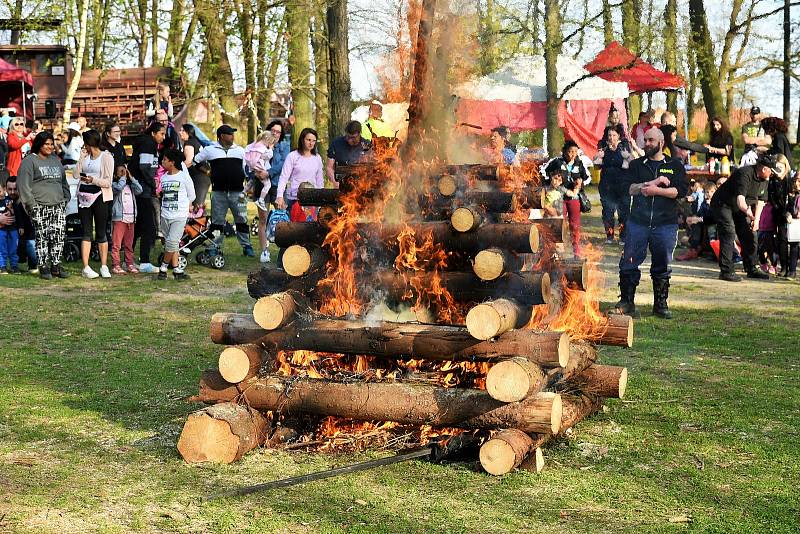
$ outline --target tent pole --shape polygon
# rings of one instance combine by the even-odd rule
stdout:
[[[683,91],[678,91],[683,94],[684,100],[684,123],[685,131],[684,135],[686,139],[689,139],[689,128],[688,105],[688,94]]]
[[[21,80],[22,96],[23,118],[26,122],[27,120],[27,116],[25,86],[25,82]]]

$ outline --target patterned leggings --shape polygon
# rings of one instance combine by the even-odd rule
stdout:
[[[55,205],[34,207],[31,214],[31,219],[35,230],[36,240],[36,250],[39,266],[44,267],[60,264],[65,240],[65,202]]]

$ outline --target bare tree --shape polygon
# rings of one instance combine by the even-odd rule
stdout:
[[[703,0],[689,0],[690,18],[692,33],[692,46],[696,55],[699,79],[705,106],[709,117],[719,116],[728,122],[728,115],[727,110],[723,105],[722,94],[720,88],[720,71],[716,65],[711,37],[708,28],[705,8]],[[737,2],[742,0],[733,0]]]
[[[547,107],[546,116],[547,138],[547,146],[549,154],[556,154],[560,152],[563,141],[563,135],[558,124],[558,110],[560,102],[558,96],[557,69],[557,59],[561,52],[562,40],[561,17],[557,0],[545,0],[545,40],[544,51],[546,74]]]
[[[87,36],[88,16],[90,5],[88,0],[85,0],[82,4],[79,14],[80,28],[78,38],[78,44],[75,56],[75,62],[73,72],[73,76],[67,91],[64,105],[63,124],[68,124],[70,121],[72,102],[79,86],[83,65],[83,59],[86,47]]]
[[[297,140],[300,129],[313,124],[312,103],[311,93],[309,44],[310,34],[310,3],[306,0],[290,0],[286,5],[286,15],[288,40],[287,45],[288,59],[287,63],[289,81],[291,88],[295,126],[293,130],[293,145]]]

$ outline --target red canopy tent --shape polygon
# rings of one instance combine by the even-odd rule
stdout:
[[[27,119],[32,119],[32,108],[27,100],[29,96],[33,94],[33,79],[32,74],[28,71],[4,60],[0,58],[0,107],[5,108],[15,108],[17,116],[23,116]]]
[[[671,73],[659,70],[635,55],[617,41],[613,41],[590,62],[584,66],[587,70],[608,81],[627,83],[632,93],[640,93],[654,91],[668,91],[677,90],[685,87],[685,82],[682,77]]]

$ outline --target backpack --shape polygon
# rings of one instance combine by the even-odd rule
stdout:
[[[267,222],[266,229],[266,236],[269,241],[274,241],[275,230],[279,222],[289,222],[290,218],[288,212],[285,210],[274,209],[271,213]]]

